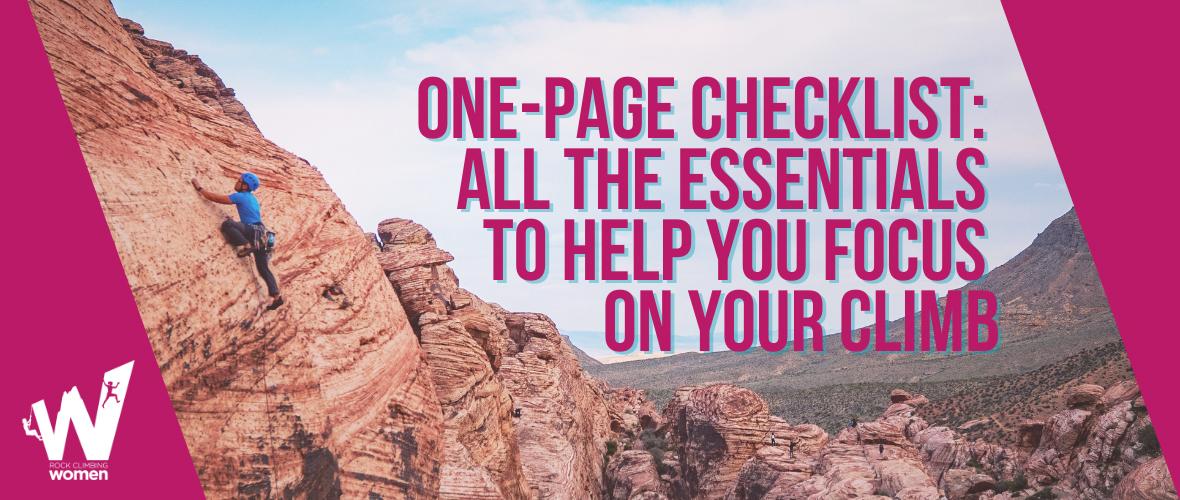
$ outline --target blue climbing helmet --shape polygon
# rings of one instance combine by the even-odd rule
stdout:
[[[260,180],[255,174],[248,172],[241,174],[241,179],[248,187],[250,191],[254,191],[258,188],[260,184]]]

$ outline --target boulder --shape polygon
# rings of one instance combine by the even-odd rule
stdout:
[[[787,497],[787,491],[796,485],[810,478],[814,473],[814,465],[810,460],[802,459],[802,455],[793,456],[781,447],[769,446],[759,449],[754,456],[743,465],[736,482],[724,498],[728,500],[767,500]]]
[[[1085,423],[1091,412],[1080,409],[1070,409],[1052,416],[1045,422],[1040,445],[1029,459],[1027,467],[1032,479],[1041,484],[1051,484],[1065,478],[1071,470],[1069,464],[1075,445],[1079,444],[1079,436],[1083,432]]]
[[[917,406],[930,402],[924,395],[913,395],[901,389],[896,389],[891,392],[890,399],[892,404],[904,403],[913,406]]]
[[[641,450],[630,450],[615,454],[607,465],[606,500],[631,500],[640,496],[644,493],[655,493],[663,496],[665,491],[657,470],[655,461],[651,453]]]
[[[970,420],[958,426],[958,430],[969,430],[976,427],[986,424],[991,421],[988,417]]]
[[[1106,390],[1102,397],[1109,405],[1113,405],[1127,401],[1133,401],[1141,395],[1138,385],[1134,380],[1127,380],[1116,383]]]
[[[973,469],[953,469],[946,472],[943,478],[944,483],[943,487],[946,497],[951,500],[976,499],[982,493],[992,490],[996,485],[995,480],[990,476],[978,473]]]
[[[1106,391],[1103,387],[1092,384],[1082,384],[1066,390],[1063,396],[1066,407],[1073,409],[1077,408],[1091,410],[1097,405],[1103,402],[1103,396]]]
[[[1111,499],[1116,500],[1178,500],[1177,491],[1171,475],[1163,457],[1158,457],[1141,465],[1124,478],[1114,490]]]
[[[1039,445],[1041,441],[1044,428],[1045,422],[1041,420],[1026,419],[1019,424],[1017,438],[1017,447],[1030,452],[1036,449]]]

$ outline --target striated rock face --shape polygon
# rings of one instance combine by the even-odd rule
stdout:
[[[511,395],[497,374],[502,356],[501,338],[507,329],[499,310],[458,289],[458,280],[445,264],[454,258],[437,247],[432,235],[423,227],[405,219],[390,219],[379,224],[377,257],[404,306],[425,351],[446,422],[446,460],[442,470],[440,499],[523,499],[529,497],[529,489],[521,466],[519,441],[513,421],[514,405]]]
[[[664,415],[671,423],[671,435],[678,447],[685,486],[692,499],[722,499],[733,485],[746,461],[753,457],[758,448],[768,435],[770,422],[767,406],[764,401],[748,389],[726,384],[717,384],[698,388],[684,395],[679,390],[669,406],[677,405],[672,415]]]
[[[539,499],[574,499],[599,498],[603,486],[601,475],[605,450],[605,435],[609,435],[610,420],[605,402],[584,376],[571,350],[561,337],[552,321],[544,315],[528,313],[505,313],[508,327],[505,355],[500,374],[522,414],[517,421],[517,432],[520,442],[522,464],[526,477]]]
[[[1132,478],[1132,473],[1152,459],[1158,448],[1153,451],[1142,439],[1154,439],[1150,419],[1133,382],[1121,382],[1108,390],[1092,385],[1081,385],[1066,392],[1064,402],[1070,408],[1047,419],[1039,445],[1029,458],[1027,468],[1030,479],[1083,498],[1093,500],[1109,498],[1116,489],[1148,491],[1159,491],[1165,486],[1148,483],[1159,480],[1162,476],[1145,472]]]
[[[1092,384],[1082,384],[1069,389],[1064,393],[1065,405],[1070,408],[1094,409],[1094,407],[1100,404],[1104,404],[1103,396],[1105,392],[1104,388],[1100,386]]]
[[[1178,496],[1176,488],[1163,457],[1159,457],[1145,463],[1137,468],[1123,479],[1115,489],[1112,498],[1116,500],[1177,500]]]
[[[653,403],[647,400],[644,391],[633,389],[629,387],[613,388],[606,381],[592,380],[598,391],[602,393],[609,406],[613,422],[613,432],[624,432],[629,429],[636,431],[660,428],[663,422],[661,414],[656,411]]]
[[[963,439],[946,427],[928,427],[912,437],[913,441],[920,451],[924,462],[930,474],[942,487],[946,482],[945,474],[954,469],[970,469],[972,464],[977,464],[985,472],[998,480],[1011,480],[1021,472],[1018,452],[1013,450],[979,440],[973,442]]]
[[[128,22],[129,34],[108,1],[38,0],[29,2],[118,252],[207,498],[434,498],[438,492],[443,453],[443,420],[424,352],[418,346],[404,312],[362,232],[315,168],[263,138],[244,112],[236,113],[231,94],[199,60],[141,37],[142,29]],[[236,215],[232,207],[206,202],[188,183],[195,176],[212,192],[230,193],[235,179],[246,170],[263,179],[258,194],[265,224],[279,235],[272,265],[288,305],[267,312],[268,297],[251,261],[236,258],[218,230],[223,219]],[[190,94],[169,79],[169,74],[189,79]]]
[[[978,473],[974,470],[954,469],[947,472],[944,476],[944,489],[946,497],[950,500],[956,500],[978,498],[979,494],[993,490],[996,485],[995,480],[990,476]]]
[[[875,491],[881,491],[894,498],[935,500],[939,497],[937,483],[928,472],[917,449],[905,434],[908,416],[892,416],[844,429],[832,444],[822,452],[821,469],[824,473],[825,498],[845,496],[855,491],[861,495],[871,495]]]
[[[602,472],[606,441],[625,429],[623,414],[629,410],[633,419],[658,417],[640,393],[626,388],[611,390],[608,385],[592,379],[582,371],[575,354],[549,318],[541,314],[508,312],[459,287],[459,281],[447,264],[453,257],[439,248],[427,229],[407,219],[390,219],[380,223],[376,237],[380,240],[378,257],[427,351],[446,421],[447,450],[456,450],[457,454],[448,453],[442,476],[441,498],[500,498],[521,498],[580,499],[601,497],[603,486]],[[608,391],[613,402],[609,404],[603,393]]]
[[[606,498],[610,500],[629,500],[640,497],[646,493],[653,493],[664,496],[666,492],[658,474],[654,457],[648,451],[634,450],[627,450],[617,455],[608,463],[607,472]]]
[[[214,110],[218,110],[227,116],[257,130],[256,125],[242,103],[236,99],[234,89],[226,87],[217,74],[196,55],[189,55],[186,50],[175,49],[171,44],[145,37],[143,27],[130,19],[119,18],[122,26],[130,36],[136,48],[150,68],[163,80],[175,86],[183,92],[196,98]]]
[[[1103,398],[1107,404],[1112,406],[1127,401],[1132,401],[1141,396],[1137,383],[1130,380],[1118,382],[1104,392]]]
[[[726,496],[725,500],[752,500],[782,498],[788,498],[787,492],[796,485],[812,477],[815,471],[816,461],[800,452],[793,454],[778,446],[767,446],[759,449],[754,456],[743,465],[736,483]]]
[[[1019,425],[1017,439],[1017,448],[1022,451],[1029,452],[1035,451],[1041,441],[1045,424],[1043,420],[1038,420],[1026,419]]]
[[[512,421],[513,407],[511,397],[493,370],[482,349],[466,332],[462,323],[454,319],[428,312],[420,315],[421,341],[434,377],[436,388],[446,421],[446,460],[444,464],[439,498],[470,499],[527,498],[527,490],[521,470],[519,449]]]

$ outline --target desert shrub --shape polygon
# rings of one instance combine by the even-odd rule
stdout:
[[[1029,500],[1053,500],[1059,497],[1053,492],[1052,487],[1046,486],[1036,493],[1028,497]]]
[[[1006,491],[1010,491],[1014,492],[1026,489],[1029,485],[1027,477],[1023,475],[1019,475],[1010,481],[999,481],[994,488],[997,493],[1001,493]]]
[[[606,444],[607,451],[606,454],[607,456],[611,456],[615,454],[618,450],[618,443],[615,441],[608,441]]]
[[[1161,449],[1159,441],[1154,429],[1153,424],[1149,424],[1140,430],[1137,437],[1143,447],[1136,451],[1136,455],[1142,455],[1157,456],[1161,454]]]
[[[666,450],[670,449],[669,444],[664,435],[650,429],[646,429],[639,435],[638,439],[643,443],[642,449],[649,450],[655,449]]]

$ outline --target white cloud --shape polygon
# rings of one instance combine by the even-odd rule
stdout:
[[[980,243],[993,268],[1025,245],[1050,221],[1068,209],[1068,193],[1030,199],[1011,186],[1030,186],[1030,179],[1060,179],[1056,162],[999,2],[940,3],[845,1],[841,2],[759,3],[644,6],[607,10],[570,2],[532,2],[519,10],[493,13],[494,23],[464,27],[445,39],[430,39],[391,61],[388,78],[344,77],[331,84],[331,92],[294,97],[281,93],[256,99],[250,110],[268,137],[316,164],[356,218],[370,232],[383,217],[410,217],[430,228],[442,246],[456,255],[453,265],[467,288],[510,309],[543,311],[568,330],[602,330],[602,299],[613,288],[676,290],[677,335],[696,335],[687,289],[816,289],[828,295],[827,328],[839,327],[838,295],[848,288],[874,289],[954,288],[962,282],[864,285],[847,279],[838,285],[823,282],[821,228],[812,228],[812,271],[808,282],[797,286],[777,281],[757,285],[741,279],[719,284],[704,218],[796,218],[797,214],[736,212],[683,215],[675,210],[676,147],[747,148],[768,143],[704,142],[691,138],[689,92],[696,77],[833,76],[915,77],[968,76],[975,78],[975,92],[989,98],[986,110],[965,105],[969,126],[988,130],[987,142],[956,142],[944,137],[932,143],[883,144],[889,147],[937,147],[950,150],[977,144],[988,156],[988,168],[980,172],[992,198],[987,209],[975,215],[988,225],[990,237]],[[542,117],[520,114],[506,117],[507,125],[520,129],[521,141],[427,141],[417,130],[417,87],[422,78],[518,76],[521,88],[507,92],[513,102],[542,102],[544,77],[563,75],[580,86],[585,76],[601,76],[609,82],[625,76],[675,76],[679,88],[665,92],[677,111],[663,122],[679,131],[679,143],[572,140],[576,119],[562,121],[562,142],[544,140]],[[695,257],[677,265],[682,278],[675,284],[566,283],[562,278],[562,218],[656,218],[673,216],[690,219],[697,233]],[[651,147],[665,147],[664,184],[652,192],[663,197],[668,213],[570,211],[571,168],[562,147]],[[483,147],[490,162],[493,147],[508,149],[512,197],[521,197],[520,171],[522,148],[536,147],[540,158],[540,193],[558,204],[553,213],[506,213],[460,212],[455,209],[463,152],[466,147]],[[541,218],[550,230],[549,275],[542,284],[525,284],[513,275],[503,284],[491,281],[490,234],[481,227],[483,218]],[[481,2],[441,8],[414,8],[371,26],[401,33],[448,24],[442,12],[462,13],[475,20],[489,4]],[[796,141],[794,147],[841,147],[868,143]],[[939,214],[912,212],[910,218],[943,217]],[[903,303],[899,296],[890,302],[897,316]],[[886,101],[892,88],[879,91]],[[719,343],[720,322],[713,341]]]

